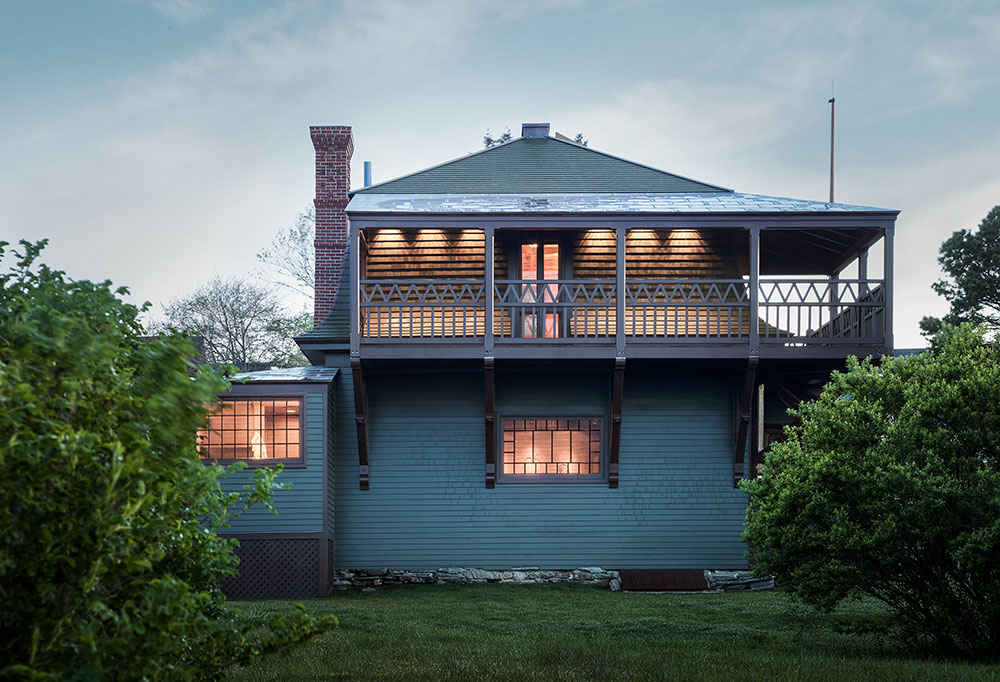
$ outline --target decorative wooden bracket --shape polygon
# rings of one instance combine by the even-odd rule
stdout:
[[[611,421],[610,427],[608,473],[608,480],[609,488],[617,488],[619,479],[619,464],[620,438],[622,418],[622,404],[625,364],[625,356],[618,356],[615,361],[615,365],[612,376],[610,417]]]
[[[361,363],[360,358],[352,357],[350,362],[351,366],[354,391],[359,464],[359,481],[361,490],[369,490],[368,434],[367,417],[367,387],[366,378]]]
[[[488,356],[484,358],[484,384],[485,398],[484,402],[485,432],[485,488],[494,488],[496,477],[496,445],[497,441],[495,403],[494,362],[494,357]]]
[[[740,417],[737,429],[736,447],[734,455],[733,486],[738,488],[738,483],[744,476],[744,463],[748,432],[751,423],[753,408],[753,392],[755,383],[756,371],[759,361],[757,356],[751,355],[748,359],[747,366],[744,373],[744,383],[739,397]]]

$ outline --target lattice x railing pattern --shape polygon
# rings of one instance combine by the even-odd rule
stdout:
[[[498,338],[520,338],[536,340],[563,339],[585,340],[590,339],[606,339],[616,334],[615,312],[617,288],[615,281],[593,280],[498,280],[495,284],[495,333]]]
[[[482,337],[485,332],[484,281],[432,280],[360,280],[360,335],[365,338],[443,338]]]
[[[730,338],[747,336],[750,328],[748,285],[743,279],[716,280],[651,280],[628,282],[625,317],[625,334],[632,337],[671,338],[689,338],[693,337]]]
[[[842,340],[877,341],[885,336],[885,300],[883,282],[879,280],[839,279],[767,279],[760,282],[759,312],[763,323],[760,328],[762,339],[778,339],[791,342],[814,342],[819,339]]]

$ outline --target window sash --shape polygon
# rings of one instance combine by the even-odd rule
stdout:
[[[499,434],[499,480],[518,482],[597,482],[606,480],[605,437],[604,421],[603,417],[573,415],[520,416],[501,416]]]
[[[250,464],[299,463],[303,462],[303,397],[270,396],[266,397],[226,398],[214,404],[208,417],[206,427],[197,432],[199,454],[203,460],[226,462],[244,461]]]

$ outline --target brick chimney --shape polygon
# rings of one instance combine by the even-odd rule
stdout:
[[[315,152],[316,195],[314,200],[315,210],[315,279],[314,324],[319,325],[329,314],[336,300],[348,241],[348,221],[345,209],[349,200],[348,193],[350,185],[350,163],[354,148],[351,126],[310,126],[310,132]]]

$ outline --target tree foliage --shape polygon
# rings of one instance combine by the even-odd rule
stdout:
[[[301,366],[307,364],[292,337],[311,328],[312,318],[309,313],[290,314],[271,288],[245,276],[224,278],[217,276],[190,294],[173,299],[164,306],[165,326],[197,337],[199,344],[199,360],[217,367],[230,364],[244,371],[276,366],[281,367]]]
[[[256,254],[259,261],[276,269],[283,277],[274,281],[279,285],[287,288],[307,298],[311,302],[314,296],[315,274],[315,217],[314,208],[310,206],[297,216],[295,224],[279,231],[269,246],[261,250]]]
[[[215,534],[240,510],[253,503],[269,504],[277,469],[260,469],[241,493],[223,494],[218,481],[228,470],[202,464],[195,449],[195,431],[205,423],[205,405],[227,386],[222,376],[205,368],[190,375],[192,344],[181,336],[166,336],[143,342],[137,307],[124,303],[109,282],[74,281],[36,261],[44,243],[23,242],[15,264],[0,277],[0,520],[0,677],[33,679],[182,680],[216,679],[229,667],[267,651],[286,648],[333,624],[303,613],[249,626],[229,618],[217,582],[234,571],[234,543]],[[9,255],[6,242],[0,242],[0,260]]]
[[[868,595],[888,605],[904,643],[946,655],[993,659],[1000,657],[1000,347],[986,343],[982,331],[965,324],[959,328],[946,326],[939,336],[938,352],[881,361],[849,359],[847,372],[835,373],[818,400],[802,404],[796,413],[802,425],[787,428],[788,441],[771,447],[761,478],[742,484],[750,499],[745,536],[759,571],[776,575],[806,602],[829,609],[850,595]]]
[[[483,138],[483,144],[485,148],[487,148],[510,141],[512,138],[512,134],[509,128],[506,128],[504,132],[495,138],[492,135],[488,128]]]
[[[502,134],[494,138],[488,128],[483,138],[484,148],[489,148],[512,140],[512,134],[508,126]],[[588,146],[588,140],[584,139],[582,133],[578,133],[572,141],[584,147]]]
[[[992,332],[1000,331],[1000,204],[991,210],[981,222],[977,231],[964,229],[956,231],[941,245],[938,260],[946,276],[932,285],[933,290],[950,302],[950,311],[944,318],[924,317],[920,324],[922,332],[926,335],[934,335],[941,329],[942,323],[955,325],[965,322],[985,325]]]

